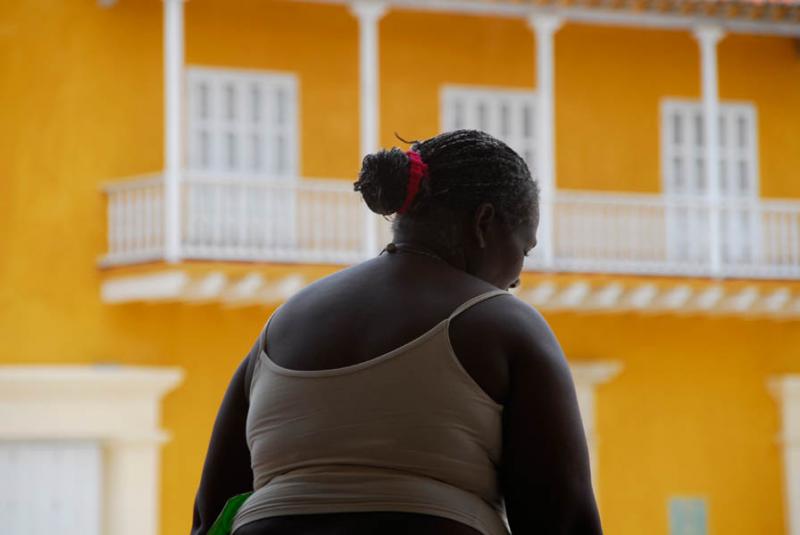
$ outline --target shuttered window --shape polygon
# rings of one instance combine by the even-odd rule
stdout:
[[[214,68],[190,68],[187,72],[188,165],[191,170],[213,172],[222,175],[240,175],[274,177],[296,177],[298,167],[297,118],[297,82],[293,75]]]
[[[502,140],[522,156],[532,169],[536,158],[536,93],[531,91],[455,86],[445,86],[441,93],[441,131],[448,131],[463,129],[476,129],[484,131]]]

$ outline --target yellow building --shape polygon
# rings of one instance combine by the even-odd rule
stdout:
[[[671,534],[800,534],[800,5],[796,2],[437,0],[338,1],[200,0],[111,0],[58,2],[7,0],[0,4],[0,97],[3,125],[0,136],[0,479],[0,524],[19,534],[54,521],[62,533],[171,535],[188,532],[193,500],[213,419],[227,381],[273,308],[310,281],[374,254],[388,241],[386,223],[367,214],[351,187],[363,153],[417,138],[459,127],[482,128],[506,140],[529,160],[543,188],[543,227],[518,296],[541,309],[554,328],[573,367],[592,457],[603,527],[611,535]]]

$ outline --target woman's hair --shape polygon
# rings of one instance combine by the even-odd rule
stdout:
[[[459,216],[471,211],[483,203],[492,203],[500,220],[513,227],[530,219],[538,208],[538,188],[524,160],[506,144],[484,132],[473,130],[458,130],[445,133],[421,142],[414,142],[411,149],[419,154],[428,171],[427,176],[420,184],[420,190],[407,210],[395,217],[393,226],[395,233],[413,228],[439,235],[441,244],[453,244],[455,227]],[[375,213],[389,215],[397,213],[406,200],[409,182],[410,160],[405,152],[397,148],[366,155],[354,189],[361,193],[368,207]]]

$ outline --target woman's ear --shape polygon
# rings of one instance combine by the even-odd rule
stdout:
[[[476,208],[473,219],[473,234],[476,242],[481,250],[487,246],[487,237],[489,233],[491,225],[494,221],[495,217],[495,209],[491,203],[483,203]]]

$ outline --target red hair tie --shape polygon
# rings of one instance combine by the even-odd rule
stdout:
[[[420,154],[415,151],[411,150],[406,152],[410,162],[409,175],[409,179],[407,189],[407,195],[402,206],[397,212],[399,215],[405,213],[408,209],[419,191],[421,182],[423,178],[427,177],[428,171],[428,166],[423,162]]]

